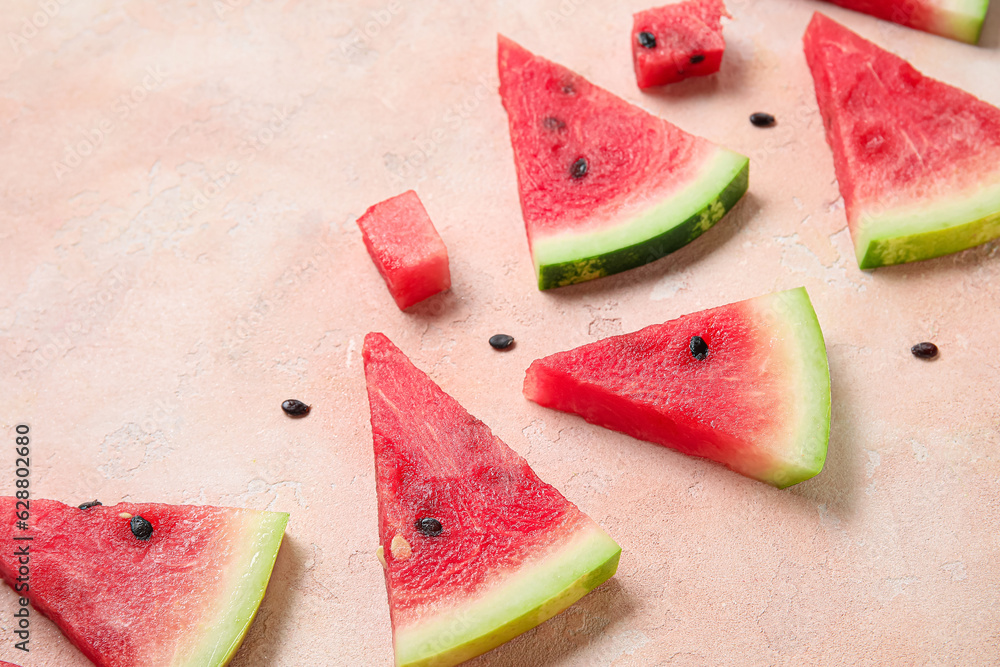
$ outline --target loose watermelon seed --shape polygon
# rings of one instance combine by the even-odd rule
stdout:
[[[656,40],[655,35],[647,31],[639,32],[638,38],[639,44],[645,48],[651,49],[656,47]]]
[[[440,535],[442,533],[443,529],[441,522],[433,518],[425,517],[417,521],[417,528],[424,534],[432,537]]]
[[[689,344],[689,349],[694,358],[698,360],[704,360],[707,356],[709,349],[707,344],[702,337],[696,335],[691,338]]]
[[[304,416],[309,413],[311,407],[300,401],[295,399],[290,399],[283,402],[281,406],[284,412],[290,416]]]
[[[140,516],[136,515],[131,518],[130,523],[130,528],[133,535],[138,539],[143,541],[147,541],[152,537],[153,531],[153,527],[150,522]]]
[[[127,512],[123,512],[119,514],[119,517],[123,519],[131,519],[132,517],[133,516],[129,513]]]
[[[571,167],[570,172],[571,176],[575,179],[581,179],[588,173],[588,164],[586,158],[581,157],[576,160]]]
[[[489,338],[489,344],[495,349],[500,350],[509,348],[514,341],[512,336],[504,334],[495,334]]]
[[[85,502],[79,505],[79,509],[84,510],[90,509],[95,506],[100,506],[103,504],[99,501],[95,500],[93,501]]]
[[[761,127],[769,127],[775,124],[775,117],[770,114],[762,112],[756,112],[750,115],[750,121],[754,126]]]
[[[544,127],[549,130],[556,131],[561,130],[565,128],[565,123],[561,120],[555,117],[549,117],[544,118],[543,123]]]
[[[927,359],[931,359],[937,356],[938,352],[938,349],[936,345],[930,342],[921,342],[911,347],[911,353],[918,358]]]
[[[705,55],[701,54],[696,55],[689,58],[690,64],[697,64],[703,62],[705,59]]]

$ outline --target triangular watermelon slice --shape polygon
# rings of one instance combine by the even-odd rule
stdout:
[[[508,114],[523,215],[540,290],[589,280],[643,265],[687,245],[722,218],[747,191],[749,159],[691,134],[630,104],[566,68],[535,55],[503,36],[497,38],[501,98]]]
[[[828,0],[836,5],[920,30],[972,44],[977,44],[990,0]]]
[[[126,503],[82,509],[42,498],[25,502],[4,496],[0,500],[0,573],[10,586],[56,624],[68,638],[89,660],[103,667],[215,667],[226,665],[237,651],[263,597],[283,535],[288,514],[216,507]],[[28,528],[23,530],[15,513],[26,511]],[[22,579],[25,564],[28,580]]]
[[[489,650],[557,614],[616,573],[621,548],[600,527],[551,486],[539,480],[525,461],[417,368],[381,333],[367,335],[363,349],[374,443],[379,521],[380,555],[385,571],[397,666],[433,665],[443,667],[454,665]]]
[[[961,90],[921,74],[906,61],[882,49],[818,12],[813,18],[804,36],[805,54],[813,76],[818,100],[860,268],[870,268],[924,259],[956,252],[1000,236],[1000,110]]]
[[[830,383],[824,339],[806,291],[798,288],[695,313],[631,333],[612,337],[534,361],[528,369],[524,384],[524,396],[544,406],[582,415],[587,421],[693,455],[715,460],[745,475],[782,488],[817,475],[825,461],[830,425]]]

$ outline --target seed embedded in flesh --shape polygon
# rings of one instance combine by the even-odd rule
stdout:
[[[281,407],[286,414],[290,416],[303,416],[309,413],[312,407],[300,401],[295,399],[284,400]]]
[[[95,506],[101,506],[102,504],[99,500],[84,502],[77,507],[82,510],[86,510],[91,508]]]
[[[704,360],[707,356],[709,349],[707,344],[702,337],[696,335],[691,338],[689,344],[689,349],[693,357],[698,360]]]
[[[565,123],[558,118],[550,116],[551,117],[546,117],[543,121],[543,126],[547,129],[552,131],[556,131],[561,130],[565,128]]]
[[[923,359],[931,359],[937,356],[938,352],[938,348],[934,343],[928,342],[921,342],[911,347],[911,353],[916,357]]]
[[[705,59],[705,55],[701,54],[692,56],[689,60],[690,64],[697,64],[703,62]]]
[[[588,172],[588,163],[586,158],[580,157],[572,165],[570,169],[570,174],[573,179],[582,179]]]
[[[513,344],[514,340],[512,336],[504,334],[495,334],[489,338],[489,343],[494,349],[501,350],[509,348]]]
[[[130,520],[130,528],[133,535],[138,539],[143,541],[147,541],[153,536],[153,527],[149,521],[138,515],[134,515]]]
[[[643,31],[638,34],[638,41],[641,46],[645,48],[650,49],[655,48],[657,43],[656,40],[655,35],[647,31]]]
[[[769,127],[775,124],[775,117],[770,114],[762,112],[756,112],[750,115],[750,121],[754,126],[761,127]]]
[[[433,537],[441,534],[443,530],[441,522],[436,519],[428,517],[418,519],[417,528],[424,534]]]

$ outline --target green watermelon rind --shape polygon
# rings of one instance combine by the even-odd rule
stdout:
[[[192,632],[199,638],[188,644],[192,648],[178,651],[173,664],[177,667],[222,667],[230,662],[236,653],[255,617],[265,593],[284,534],[289,515],[281,512],[261,512],[248,510],[243,513],[243,535],[234,559],[225,565],[231,579],[219,598],[219,608],[204,615],[199,627]]]
[[[798,378],[794,392],[796,405],[801,409],[796,423],[791,430],[792,442],[798,443],[794,449],[788,452],[780,464],[762,474],[757,478],[780,488],[785,488],[814,477],[822,470],[827,455],[831,420],[831,386],[826,345],[818,319],[805,287],[798,287],[755,300],[758,315],[776,332],[786,331],[782,345],[791,343],[794,347],[787,352],[786,359],[798,362],[799,367],[788,370],[788,376]]]
[[[935,34],[971,44],[978,44],[982,28],[988,8],[989,0],[949,0],[938,7],[938,12],[932,25],[927,26],[927,30]]]
[[[1000,236],[1000,177],[993,184],[984,186],[970,196],[922,203],[918,206],[901,206],[882,211],[877,209],[861,212],[855,238],[855,249],[860,269],[868,269],[927,259],[950,254],[985,243]]]
[[[492,590],[425,622],[395,629],[394,642],[397,667],[451,667],[491,650],[563,611],[615,574],[622,548],[595,522],[589,529],[577,532],[562,546],[536,562],[523,565],[519,571]]]
[[[657,202],[638,215],[606,229],[583,233],[567,232],[533,240],[532,251],[539,289],[543,290],[570,285],[621,272],[647,264],[679,249],[694,240],[718,222],[746,193],[748,186],[749,161],[747,157],[721,147],[716,147],[712,156],[706,160],[702,169],[685,188]]]

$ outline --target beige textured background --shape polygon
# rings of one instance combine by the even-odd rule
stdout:
[[[370,434],[359,347],[368,330],[383,330],[422,368],[616,537],[625,550],[617,577],[564,614],[473,663],[481,666],[798,665],[987,665],[1000,663],[998,460],[1000,433],[1000,245],[995,242],[951,257],[869,273],[857,269],[799,41],[812,10],[819,8],[902,55],[924,71],[1000,105],[1000,12],[994,11],[979,49],[805,0],[729,0],[728,48],[721,74],[644,96],[634,85],[629,48],[630,14],[649,3],[564,0],[447,3],[382,0],[334,4],[305,0],[50,0],[56,16],[39,18],[45,2],[7,0],[0,16],[0,371],[2,433],[13,444],[13,423],[28,422],[34,439],[32,486],[37,497],[220,504],[289,511],[292,516],[267,596],[235,666],[391,665],[390,629],[381,570],[375,558],[376,519]],[[524,368],[538,356],[700,309],[804,283],[812,297],[828,343],[834,399],[829,461],[821,476],[782,492],[700,461],[531,405],[519,394]],[[495,35],[499,31],[687,129],[752,156],[750,195],[717,227],[671,257],[623,275],[553,293],[536,292],[523,232],[504,113],[496,93]],[[454,289],[407,313],[398,312],[366,254],[353,221],[368,205],[410,187],[417,189],[450,250]],[[86,662],[47,621],[36,615],[30,656],[12,649],[14,594],[0,589],[0,657],[31,666],[75,667]],[[910,357],[908,346],[925,338],[938,342],[942,356],[931,364]],[[278,407],[289,396],[314,404],[310,417],[293,422]],[[514,334],[518,347],[500,355],[485,343],[496,331]],[[745,118],[760,109],[779,117],[773,130],[754,129]],[[13,452],[4,447],[8,479],[1,488],[12,489]]]

